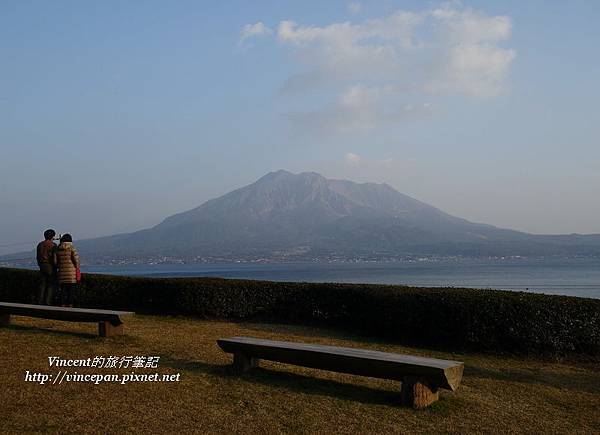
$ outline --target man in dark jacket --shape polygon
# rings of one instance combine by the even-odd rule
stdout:
[[[44,232],[44,240],[37,245],[37,261],[40,271],[40,275],[41,279],[38,298],[38,303],[41,305],[50,305],[52,302],[52,297],[56,279],[56,266],[54,260],[54,255],[56,246],[53,240],[56,234],[54,230],[49,229]]]

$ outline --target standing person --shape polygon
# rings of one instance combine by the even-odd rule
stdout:
[[[61,238],[58,246],[55,251],[55,263],[58,269],[58,278],[61,295],[61,305],[72,307],[79,275],[80,259],[78,252],[72,242],[72,236],[69,234],[64,234]]]
[[[52,298],[56,280],[56,264],[54,260],[54,253],[56,246],[53,240],[56,234],[56,233],[53,229],[49,229],[44,232],[44,240],[37,245],[36,253],[37,263],[39,267],[41,280],[39,290],[37,303],[41,305],[50,305],[52,302]]]

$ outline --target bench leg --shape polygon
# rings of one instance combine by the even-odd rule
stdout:
[[[439,399],[439,393],[437,388],[429,386],[426,380],[414,377],[405,377],[402,381],[401,393],[402,403],[404,406],[408,406],[417,409],[423,409]]]
[[[10,314],[0,314],[0,326],[9,326],[10,324]]]
[[[106,322],[99,322],[99,336],[104,337],[109,337],[115,335],[122,335],[124,332],[123,324],[115,326],[109,322],[105,321]]]
[[[237,352],[239,353],[234,353],[232,368],[235,373],[242,373],[246,372],[251,369],[259,366],[259,359],[250,357],[245,354]]]

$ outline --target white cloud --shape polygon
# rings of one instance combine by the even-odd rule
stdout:
[[[348,4],[348,9],[351,14],[356,14],[360,12],[362,8],[361,4],[358,2],[352,2]]]
[[[305,94],[318,89],[338,93],[338,98],[318,109],[292,112],[289,119],[306,127],[311,124],[320,130],[341,131],[367,131],[381,124],[430,114],[432,108],[425,103],[414,103],[414,100],[428,101],[440,95],[456,95],[484,99],[499,96],[507,90],[507,77],[516,55],[516,50],[502,46],[510,39],[512,28],[510,17],[504,16],[489,16],[483,12],[463,7],[458,3],[447,3],[440,7],[416,12],[399,10],[381,18],[366,20],[360,23],[340,22],[322,26],[303,26],[289,20],[280,22],[276,31],[277,40],[283,48],[290,50],[294,60],[303,66],[303,71],[288,78],[281,88],[283,94],[299,91]]]
[[[431,117],[434,111],[431,103],[399,103],[398,90],[392,86],[370,87],[362,85],[354,85],[344,90],[335,101],[322,108],[310,111],[299,111],[288,113],[289,118],[299,131],[307,132],[315,132],[321,134],[356,133],[366,133],[381,125],[394,125],[410,119],[421,119]]]
[[[239,42],[240,44],[249,38],[264,35],[268,35],[272,33],[272,30],[261,22],[258,22],[254,24],[248,24],[243,27],[240,33]]]
[[[494,42],[506,40],[510,38],[511,32],[511,22],[509,18],[505,16],[499,16],[489,17],[482,13],[470,9],[458,10],[448,4],[440,8],[434,9],[429,15],[444,27],[444,36],[451,36],[456,43],[471,43]]]
[[[361,157],[358,155],[354,153],[348,152],[344,157],[346,164],[352,167],[357,167],[360,165],[361,161]]]
[[[353,24],[349,22],[336,23],[323,27],[299,26],[293,21],[280,21],[277,32],[278,40],[285,46],[290,46],[298,51],[299,59],[327,73],[337,74],[346,72],[352,74],[364,72],[373,73],[375,68],[382,67],[388,70],[397,66],[399,50],[411,48],[413,44],[412,37],[414,29],[423,20],[417,15],[410,12],[399,11],[385,18],[369,20],[362,24]]]
[[[478,97],[494,97],[504,93],[506,88],[505,79],[511,64],[516,55],[514,50],[501,49],[485,44],[462,44],[451,48],[445,55],[444,62],[439,65],[435,80],[432,80],[425,84],[425,90],[431,93],[441,93],[446,94],[455,93]]]
[[[479,97],[493,97],[502,94],[506,87],[505,80],[516,54],[515,50],[501,47],[498,43],[508,40],[511,34],[512,27],[510,19],[505,16],[490,17],[471,9],[459,10],[447,5],[432,11],[430,15],[438,27],[438,37],[443,41],[440,62],[435,67],[434,79],[425,84],[425,89],[432,93],[456,93]]]

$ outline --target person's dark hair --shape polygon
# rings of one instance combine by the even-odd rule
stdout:
[[[72,242],[72,236],[68,233],[65,234],[64,233],[60,239],[60,241],[61,243],[66,242]]]
[[[56,232],[52,229],[48,229],[43,233],[44,235],[45,240],[50,240],[54,238],[56,234]]]

